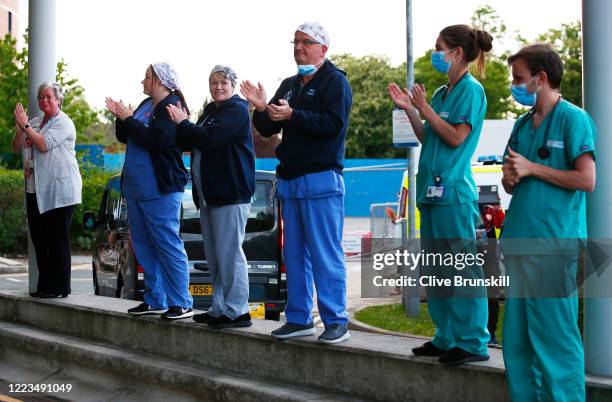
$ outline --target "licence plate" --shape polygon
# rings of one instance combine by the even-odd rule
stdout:
[[[192,296],[211,296],[213,293],[213,286],[210,284],[205,284],[201,285],[189,285],[189,290]]]
[[[249,303],[250,310],[250,314],[252,318],[261,319],[265,319],[265,307],[264,303]]]

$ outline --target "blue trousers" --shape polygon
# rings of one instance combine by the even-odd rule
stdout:
[[[348,321],[346,310],[346,270],[341,242],[343,229],[344,211],[343,195],[340,194],[317,198],[287,198],[282,201],[282,214],[284,222],[284,244],[283,251],[287,272],[288,299],[285,311],[288,322],[303,325],[312,323],[311,311],[313,306],[313,280],[316,287],[319,313],[325,326],[336,324],[347,325]]]
[[[578,297],[575,291],[567,297],[545,297],[545,292],[552,293],[550,281],[560,286],[559,292],[575,289],[576,260],[559,256],[536,256],[510,257],[506,256],[504,260],[506,271],[510,279],[510,287],[506,292],[506,302],[503,331],[503,353],[510,393],[512,401],[585,401],[584,355],[582,341],[577,323],[578,315]],[[551,273],[545,275],[544,271],[554,271],[555,277]],[[531,297],[516,297],[526,294]],[[558,277],[565,278],[560,281]]]
[[[158,198],[147,200],[127,199],[128,213],[132,244],[137,258],[144,270],[144,278],[146,289],[144,298],[146,303],[155,308],[167,308],[171,306],[191,308],[193,303],[189,288],[189,266],[183,242],[179,235],[180,223],[179,217],[183,193],[176,192],[162,195]]]
[[[247,260],[243,250],[242,245],[245,235],[245,229],[250,209],[250,204],[239,204],[218,207],[207,205],[202,206],[200,213],[200,219],[204,244],[205,254],[213,284],[213,299],[212,304],[207,313],[214,317],[224,316],[234,319],[249,312],[248,300],[249,296],[249,284]]]
[[[437,289],[428,289],[428,307],[432,320],[436,327],[436,332],[432,342],[438,349],[447,350],[457,347],[477,355],[488,355],[487,343],[490,339],[490,335],[487,329],[488,315],[488,306],[485,288],[472,291],[456,289],[452,296],[439,295]],[[478,218],[477,204],[474,202],[450,205],[439,205],[425,204],[419,206],[421,221],[421,238],[426,244],[428,239],[458,239],[475,240],[475,224]],[[443,276],[441,269],[437,268],[430,273],[437,276]],[[451,252],[451,250],[438,249],[428,251],[439,253]],[[446,289],[440,289],[441,293],[445,293]],[[471,268],[473,274],[478,274]]]

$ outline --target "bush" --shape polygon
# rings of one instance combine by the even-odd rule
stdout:
[[[0,195],[0,238],[0,254],[19,254],[23,255],[27,253],[27,218],[25,210],[23,174],[21,170],[8,170],[0,167],[0,187],[2,191]],[[75,207],[70,233],[71,237],[71,244],[74,250],[91,250],[95,233],[83,229],[83,211],[98,211],[105,185],[112,173],[105,172],[101,169],[81,164],[80,169],[83,180],[82,203]]]
[[[73,249],[82,250],[91,250],[94,239],[94,232],[90,230],[85,230],[83,226],[83,212],[88,211],[98,212],[105,186],[108,180],[114,173],[105,172],[104,170],[88,164],[81,163],[80,168],[83,181],[82,196],[82,203],[77,205],[74,210],[73,220],[71,228],[71,244]]]
[[[20,170],[8,170],[0,167],[0,200],[0,242],[0,254],[25,254],[27,251],[27,219],[24,205],[25,201],[23,172]]]

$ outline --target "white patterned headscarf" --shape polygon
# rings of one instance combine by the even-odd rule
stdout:
[[[296,30],[304,33],[308,35],[314,39],[322,45],[329,47],[330,40],[329,35],[325,29],[320,23],[314,21],[312,22],[305,22],[299,26]]]
[[[169,63],[162,62],[152,64],[152,67],[156,75],[160,80],[163,85],[172,91],[181,89],[178,83],[178,77],[176,72]]]
[[[232,85],[233,88],[235,88],[237,83],[237,76],[233,69],[231,67],[223,65],[215,65],[211,71],[210,75],[208,76],[210,77],[214,74],[219,74],[230,81]]]

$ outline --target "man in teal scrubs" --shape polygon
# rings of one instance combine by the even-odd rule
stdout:
[[[478,59],[478,67],[482,74],[484,66],[484,54],[492,48],[492,37],[484,31],[462,25],[456,25],[443,28],[436,42],[436,51],[432,53],[432,65],[440,72],[448,74],[449,82],[434,93],[430,105],[426,102],[423,86],[415,85],[411,93],[406,90],[402,91],[394,84],[389,85],[389,94],[395,105],[405,110],[415,132],[423,146],[420,157],[416,186],[418,204],[421,220],[421,237],[425,252],[456,255],[468,253],[475,254],[475,226],[479,218],[477,189],[471,173],[471,159],[478,143],[486,111],[486,98],[482,85],[468,72],[470,63]],[[490,338],[487,328],[488,313],[487,308],[486,289],[477,286],[471,289],[451,287],[428,288],[428,308],[436,329],[435,338],[412,351],[417,356],[439,357],[440,362],[454,365],[488,359],[487,343]],[[457,266],[426,265],[421,264],[421,275],[447,279],[459,275],[465,278],[477,279],[483,277],[480,265],[460,270]],[[425,123],[421,122],[419,114],[424,118]]]
[[[517,120],[506,151],[502,183],[506,191],[513,195],[507,214],[502,235],[504,261],[510,284],[506,291],[506,303],[503,332],[503,352],[511,398],[514,401],[583,401],[585,396],[584,360],[582,343],[578,325],[578,303],[576,285],[576,271],[579,251],[577,239],[586,237],[585,192],[593,191],[595,184],[595,144],[596,129],[592,120],[585,111],[562,99],[559,90],[563,72],[562,60],[549,44],[538,44],[525,47],[509,58],[513,79],[512,94],[519,103],[534,108]]]

